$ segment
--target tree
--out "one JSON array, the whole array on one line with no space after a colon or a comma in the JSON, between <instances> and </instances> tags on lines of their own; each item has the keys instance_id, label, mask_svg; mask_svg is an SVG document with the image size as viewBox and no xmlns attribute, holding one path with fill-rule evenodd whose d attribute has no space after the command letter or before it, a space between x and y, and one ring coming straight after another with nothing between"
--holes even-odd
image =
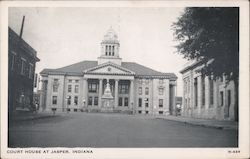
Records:
<instances>
[{"instance_id":1,"label":"tree","mask_svg":"<svg viewBox=\"0 0 250 159\"><path fill-rule=\"evenodd\" d=\"M204 63L204 66L201 70L202 75L213 75L214 78L225 76L227 83L232 80L234 81L235 85L235 110L236 114L235 118L238 119L238 92L239 70L239 7L192 7L190 8L185 8L184 13L178 18L177 22L173 23L172 28L174 31L174 37L179 43L176 47L179 54L183 55L185 59L191 60L195 59Z\"/></svg>"}]
</instances>

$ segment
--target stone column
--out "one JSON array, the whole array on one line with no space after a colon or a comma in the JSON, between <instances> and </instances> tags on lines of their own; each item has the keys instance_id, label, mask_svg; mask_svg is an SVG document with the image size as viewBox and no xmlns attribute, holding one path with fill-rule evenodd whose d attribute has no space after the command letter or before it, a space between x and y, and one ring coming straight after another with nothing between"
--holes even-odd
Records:
<instances>
[{"instance_id":1,"label":"stone column","mask_svg":"<svg viewBox=\"0 0 250 159\"><path fill-rule=\"evenodd\" d=\"M118 107L118 84L119 80L117 79L115 79L115 99L114 104L115 102L114 107Z\"/></svg>"},{"instance_id":2,"label":"stone column","mask_svg":"<svg viewBox=\"0 0 250 159\"><path fill-rule=\"evenodd\" d=\"M87 78L83 78L83 101L85 101L84 106L86 109L87 107L88 98L87 100L88 91L88 85Z\"/></svg>"},{"instance_id":3,"label":"stone column","mask_svg":"<svg viewBox=\"0 0 250 159\"><path fill-rule=\"evenodd\" d=\"M164 88L165 95L165 99L163 103L165 108L164 109L166 110L167 114L168 114L172 113L170 112L171 108L170 101L171 100L170 97L171 97L170 94L170 83L169 79L165 79L164 81L165 85L165 90ZM158 89L153 93L156 93L157 96L158 94L159 89Z\"/></svg>"},{"instance_id":4,"label":"stone column","mask_svg":"<svg viewBox=\"0 0 250 159\"><path fill-rule=\"evenodd\" d=\"M174 115L177 115L176 104L176 98L175 100L176 94L175 95L176 90L175 92L176 86L176 84L173 84L172 86L173 90L172 94L173 92L172 96L173 100L172 98L173 102L173 109Z\"/></svg>"},{"instance_id":5,"label":"stone column","mask_svg":"<svg viewBox=\"0 0 250 159\"><path fill-rule=\"evenodd\" d=\"M130 96L129 98L130 100L129 99L130 103L129 101L130 108L134 113L134 104L135 106L134 101L134 80L130 80Z\"/></svg>"},{"instance_id":6,"label":"stone column","mask_svg":"<svg viewBox=\"0 0 250 159\"><path fill-rule=\"evenodd\" d=\"M42 92L41 96L40 105L42 109L42 111L45 111L46 107L46 103L47 91L47 87L48 81L46 80L42 80Z\"/></svg>"},{"instance_id":7,"label":"stone column","mask_svg":"<svg viewBox=\"0 0 250 159\"><path fill-rule=\"evenodd\" d=\"M98 107L101 108L102 104L101 102L102 100L101 101L102 97L102 93L103 89L102 91L103 85L103 79L99 79L99 90L98 103Z\"/></svg>"},{"instance_id":8,"label":"stone column","mask_svg":"<svg viewBox=\"0 0 250 159\"><path fill-rule=\"evenodd\" d=\"M198 80L197 84L198 90L197 94L198 92L197 98L198 96L198 102L197 111L198 109L197 116L195 117L200 117L201 110L202 100L202 86L201 79L202 81L201 75L197 77L197 82Z\"/></svg>"}]
</instances>

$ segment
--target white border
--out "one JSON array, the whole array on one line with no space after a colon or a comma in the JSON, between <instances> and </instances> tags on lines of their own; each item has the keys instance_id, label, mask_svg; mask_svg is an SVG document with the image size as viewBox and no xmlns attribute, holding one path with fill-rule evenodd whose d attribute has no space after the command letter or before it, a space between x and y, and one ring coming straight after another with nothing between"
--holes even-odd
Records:
<instances>
[{"instance_id":1,"label":"white border","mask_svg":"<svg viewBox=\"0 0 250 159\"><path fill-rule=\"evenodd\" d=\"M0 3L1 29L1 78L1 127L1 158L77 158L115 158L113 159L122 158L189 158L199 158L203 157L210 158L249 158L249 2L247 1L1 1ZM82 154L78 155L66 154L43 155L39 154L30 155L24 154L7 154L7 102L8 96L7 89L8 81L7 83L8 74L7 70L8 58L8 7L184 7L199 6L222 6L231 6L240 7L240 61L239 102L239 148L171 148L135 148L137 149L129 148L123 148L125 149L118 148L114 149L108 148L90 148L93 150L93 154ZM228 150L240 150L240 153L235 154L231 153L228 153ZM38 148L27 148L34 150ZM39 150L47 150L47 148ZM60 148L61 151L64 148Z\"/></svg>"}]
</instances>

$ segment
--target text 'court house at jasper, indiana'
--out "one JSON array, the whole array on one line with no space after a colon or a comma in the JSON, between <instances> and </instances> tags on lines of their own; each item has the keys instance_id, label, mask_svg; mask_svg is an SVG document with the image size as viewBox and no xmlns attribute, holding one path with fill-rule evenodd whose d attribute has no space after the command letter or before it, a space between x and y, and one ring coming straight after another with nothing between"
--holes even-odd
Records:
<instances>
[{"instance_id":1,"label":"text 'court house at jasper, indiana'","mask_svg":"<svg viewBox=\"0 0 250 159\"><path fill-rule=\"evenodd\" d=\"M45 69L41 71L42 81L42 94L40 104L43 109L49 111L53 110L60 111L69 111L108 112L146 114L161 114L165 115L174 113L175 107L176 82L177 76L172 73L162 73L141 65L134 62L123 62L119 55L119 48L120 46L117 35L111 27L104 37L101 43L101 56L97 58L97 61L84 61L57 69Z\"/></svg>"}]
</instances>

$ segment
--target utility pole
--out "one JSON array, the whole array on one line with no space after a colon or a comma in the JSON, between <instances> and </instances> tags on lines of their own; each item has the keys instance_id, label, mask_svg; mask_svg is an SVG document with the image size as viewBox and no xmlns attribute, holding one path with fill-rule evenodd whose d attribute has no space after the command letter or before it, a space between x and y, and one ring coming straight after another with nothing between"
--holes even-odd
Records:
<instances>
[{"instance_id":1,"label":"utility pole","mask_svg":"<svg viewBox=\"0 0 250 159\"><path fill-rule=\"evenodd\" d=\"M19 37L20 35L20 38L22 38L23 30L25 18L25 16L23 16L21 28L20 33Z\"/></svg>"}]
</instances>

